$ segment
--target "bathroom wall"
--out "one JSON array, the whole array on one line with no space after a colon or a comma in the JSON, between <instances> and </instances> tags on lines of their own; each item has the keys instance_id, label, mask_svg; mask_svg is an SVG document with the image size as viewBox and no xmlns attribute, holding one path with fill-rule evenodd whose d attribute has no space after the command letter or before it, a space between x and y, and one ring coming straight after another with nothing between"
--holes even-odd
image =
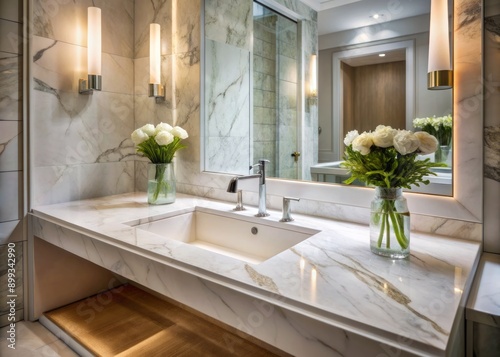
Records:
<instances>
[{"instance_id":1,"label":"bathroom wall","mask_svg":"<svg viewBox=\"0 0 500 357\"><path fill-rule=\"evenodd\" d=\"M16 277L15 282L16 303L11 315L11 310L4 300L0 306L0 327L4 326L11 322L13 317L18 320L23 318L23 250L25 243L23 232L24 223L23 216L24 211L23 154L23 46L23 1L13 1L1 0L0 5L0 296L5 297L12 294L8 289L9 269L14 268ZM13 253L16 258L9 261L9 253ZM15 244L9 252L9 243ZM8 266L15 260L15 266Z\"/></svg>"},{"instance_id":2,"label":"bathroom wall","mask_svg":"<svg viewBox=\"0 0 500 357\"><path fill-rule=\"evenodd\" d=\"M499 218L500 204L500 88L500 0L485 0L484 42L484 111L484 153L485 157L484 164L484 251L500 254L500 222Z\"/></svg>"},{"instance_id":3,"label":"bathroom wall","mask_svg":"<svg viewBox=\"0 0 500 357\"><path fill-rule=\"evenodd\" d=\"M134 60L134 0L98 0L54 1L50 2L35 0L33 4L33 39L31 45L32 90L30 99L31 113L30 119L32 136L31 146L32 164L32 205L41 205L133 191L134 187L134 151L129 137L134 127L134 79L133 74ZM78 78L85 78L87 73L86 40L87 8L93 3L102 9L102 91L97 91L92 95L78 94Z\"/></svg>"},{"instance_id":4,"label":"bathroom wall","mask_svg":"<svg viewBox=\"0 0 500 357\"><path fill-rule=\"evenodd\" d=\"M134 87L135 109L134 113L135 123L133 127L137 128L148 123L157 124L163 121L174 126L180 126L189 132L189 139L182 141L188 147L177 152L175 160L177 180L181 180L188 175L192 167L199 167L200 133L200 24L201 0L174 0L154 1L135 1L135 22ZM165 101L157 101L147 95L149 79L149 24L155 22L161 24L161 44L162 62L161 75L166 95ZM135 190L140 191L146 191L147 185L147 159L136 157L135 166Z\"/></svg>"}]
</instances>

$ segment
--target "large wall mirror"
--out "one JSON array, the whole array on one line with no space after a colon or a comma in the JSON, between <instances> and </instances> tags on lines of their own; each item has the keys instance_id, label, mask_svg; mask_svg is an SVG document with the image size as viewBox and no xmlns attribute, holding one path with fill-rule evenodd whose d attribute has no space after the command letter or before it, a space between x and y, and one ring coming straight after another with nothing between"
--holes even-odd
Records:
<instances>
[{"instance_id":1,"label":"large wall mirror","mask_svg":"<svg viewBox=\"0 0 500 357\"><path fill-rule=\"evenodd\" d=\"M342 138L350 129L373 130L379 123L414 130L413 122L414 118L443 117L452 114L452 90L430 91L426 87L430 0L398 2L398 7L390 7L386 0L355 1L323 11L319 16L319 34L335 39L319 50L319 103L309 105L307 95L307 78L302 72L309 68L299 48L309 39L302 31L300 17L284 13L270 1L260 2L248 0L228 9L215 9L211 1L205 2L204 169L210 172L234 174L248 174L248 167L262 157L271 160L268 177L338 184L348 177L345 169L339 168L343 153ZM413 191L452 196L452 155L448 149L446 169L439 170L429 186L424 186ZM309 131L304 128L308 115L319 114L319 122ZM231 27L231 36L221 36L227 32L219 29ZM382 16L377 20L372 17L376 13ZM450 16L454 7L450 4ZM225 16L216 16L222 11Z\"/></svg>"},{"instance_id":2,"label":"large wall mirror","mask_svg":"<svg viewBox=\"0 0 500 357\"><path fill-rule=\"evenodd\" d=\"M481 83L482 63L482 31L481 4L480 0L453 0L453 46L452 53L454 73L453 102L453 193L451 197L423 194L407 194L412 213L427 216L446 218L472 222L481 222L482 212L482 179L475 179L482 170L482 87ZM305 181L273 179L267 181L267 195L278 196L297 196L304 199L357 207L368 207L372 196L368 188ZM224 189L230 174L216 175L208 173L202 174L203 178L212 182L216 179L221 184L214 184L214 188ZM314 110L314 106L307 108L305 96L305 85L301 85L300 105L305 106L300 109L307 119L308 110ZM301 64L300 69L306 73L299 76L299 81L307 77L307 65ZM307 133L309 121L302 119L302 127ZM307 137L313 137L315 131L319 131L317 122L315 130L311 129ZM256 187L250 185L244 188L250 192L256 192ZM207 31L207 10L205 10L205 31ZM202 125L206 125L206 115L202 115ZM327 42L322 48L333 48ZM317 44L312 44L312 51L317 50ZM313 141L302 140L310 146ZM307 60L303 53L300 59ZM308 44L303 42L302 47Z\"/></svg>"}]
</instances>

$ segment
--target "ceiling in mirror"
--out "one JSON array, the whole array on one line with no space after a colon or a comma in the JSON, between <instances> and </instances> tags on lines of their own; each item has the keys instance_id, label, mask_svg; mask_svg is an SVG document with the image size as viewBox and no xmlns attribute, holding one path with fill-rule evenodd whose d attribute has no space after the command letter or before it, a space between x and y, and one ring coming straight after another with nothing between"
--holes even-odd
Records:
<instances>
[{"instance_id":1,"label":"ceiling in mirror","mask_svg":"<svg viewBox=\"0 0 500 357\"><path fill-rule=\"evenodd\" d=\"M430 4L430 0L420 0L416 1L406 0L395 1L379 0L316 0L317 4L319 1L320 10L318 14L318 33L321 35L357 28L374 25L383 22L392 21L425 14L429 14ZM380 16L374 19L376 13Z\"/></svg>"}]
</instances>

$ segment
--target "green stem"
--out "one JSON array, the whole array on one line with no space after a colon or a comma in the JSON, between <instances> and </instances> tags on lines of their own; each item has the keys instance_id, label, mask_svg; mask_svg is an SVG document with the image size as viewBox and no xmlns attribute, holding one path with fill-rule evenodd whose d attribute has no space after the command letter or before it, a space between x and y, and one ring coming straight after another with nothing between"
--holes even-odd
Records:
<instances>
[{"instance_id":1,"label":"green stem","mask_svg":"<svg viewBox=\"0 0 500 357\"><path fill-rule=\"evenodd\" d=\"M402 249L406 249L408 246L408 241L404 233L404 228L401 223L401 222L396 215L399 214L392 211L389 213L394 230L396 237L397 240Z\"/></svg>"},{"instance_id":2,"label":"green stem","mask_svg":"<svg viewBox=\"0 0 500 357\"><path fill-rule=\"evenodd\" d=\"M384 215L386 223L386 248L390 249L390 229L389 218L387 213L384 214Z\"/></svg>"},{"instance_id":3,"label":"green stem","mask_svg":"<svg viewBox=\"0 0 500 357\"><path fill-rule=\"evenodd\" d=\"M379 236L377 241L377 245L379 249L381 247L382 241L384 235L386 219L385 221L385 214L382 213L381 221L382 221L380 229Z\"/></svg>"},{"instance_id":4,"label":"green stem","mask_svg":"<svg viewBox=\"0 0 500 357\"><path fill-rule=\"evenodd\" d=\"M164 183L164 177L166 166L166 164L157 164L155 168L156 169L155 174L156 187L153 195L153 199L155 202L158 198L160 192Z\"/></svg>"}]
</instances>

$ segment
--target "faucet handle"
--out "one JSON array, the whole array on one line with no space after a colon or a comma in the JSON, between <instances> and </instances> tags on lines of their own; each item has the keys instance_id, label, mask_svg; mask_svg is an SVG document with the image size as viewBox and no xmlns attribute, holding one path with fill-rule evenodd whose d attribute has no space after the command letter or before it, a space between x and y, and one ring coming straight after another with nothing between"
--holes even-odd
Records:
<instances>
[{"instance_id":1,"label":"faucet handle","mask_svg":"<svg viewBox=\"0 0 500 357\"><path fill-rule=\"evenodd\" d=\"M238 190L237 193L237 203L235 209L234 207L234 211L242 211L247 209L243 206L243 203L242 190Z\"/></svg>"},{"instance_id":2,"label":"faucet handle","mask_svg":"<svg viewBox=\"0 0 500 357\"><path fill-rule=\"evenodd\" d=\"M280 219L280 222L290 222L294 220L291 216L291 208L290 201L300 201L300 198L290 197L285 196L284 198L283 196L283 202L282 219Z\"/></svg>"}]
</instances>

